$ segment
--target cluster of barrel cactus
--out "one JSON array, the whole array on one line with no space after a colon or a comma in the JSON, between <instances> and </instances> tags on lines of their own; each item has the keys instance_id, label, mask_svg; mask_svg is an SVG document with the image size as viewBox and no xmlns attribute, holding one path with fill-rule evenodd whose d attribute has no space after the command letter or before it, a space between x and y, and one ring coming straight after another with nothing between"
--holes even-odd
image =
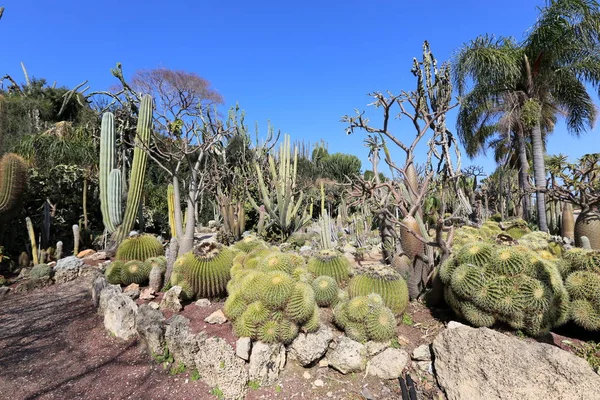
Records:
<instances>
[{"instance_id":1,"label":"cluster of barrel cactus","mask_svg":"<svg viewBox=\"0 0 600 400\"><path fill-rule=\"evenodd\" d=\"M325 276L333 277L338 284L348 280L350 275L350 264L348 260L345 256L334 250L326 249L320 251L320 252L308 260L308 268L311 273L316 276L326 275Z\"/></svg>"},{"instance_id":2,"label":"cluster of barrel cactus","mask_svg":"<svg viewBox=\"0 0 600 400\"><path fill-rule=\"evenodd\" d=\"M224 312L233 323L235 334L240 337L249 337L269 343L276 342L289 343L298 335L299 331L313 332L319 330L319 310L314 288L321 289L321 301L328 297L334 284L337 290L336 280L313 281L312 276L306 267L304 258L294 253L285 253L275 249L267 249L259 245L255 250L236 256L231 271L231 280L226 287L229 295L224 305Z\"/></svg>"},{"instance_id":3,"label":"cluster of barrel cactus","mask_svg":"<svg viewBox=\"0 0 600 400\"><path fill-rule=\"evenodd\" d=\"M409 299L408 289L407 284L400 274L391 268L383 265L372 266L369 270L362 271L353 276L348 285L348 293L351 298L368 295L374 293L379 295L383 300L383 304L390 309L395 314L399 314L403 313L407 306Z\"/></svg>"},{"instance_id":4,"label":"cluster of barrel cactus","mask_svg":"<svg viewBox=\"0 0 600 400\"><path fill-rule=\"evenodd\" d=\"M480 241L467 244L458 249L440 268L440 277L445 286L445 299L454 311L475 326L490 326L499 321L507 323L515 329L520 329L534 336L543 334L553 327L563 324L568 320L569 298L562 281L556 259L548 250L534 251L524 246L505 246Z\"/></svg>"},{"instance_id":5,"label":"cluster of barrel cactus","mask_svg":"<svg viewBox=\"0 0 600 400\"><path fill-rule=\"evenodd\" d=\"M363 296L356 296L351 299L340 302L334 307L334 322L340 329L344 330L347 336L356 341L363 342L370 340L382 342L392 339L396 333L396 321L394 313L384 303L384 299L378 294L373 293Z\"/></svg>"},{"instance_id":6,"label":"cluster of barrel cactus","mask_svg":"<svg viewBox=\"0 0 600 400\"><path fill-rule=\"evenodd\" d=\"M568 267L563 270L563 276L565 280L565 286L569 294L571 300L570 309L570 316L573 322L587 330L592 331L600 331L600 251L575 248L566 252L564 256L568 263Z\"/></svg>"},{"instance_id":7,"label":"cluster of barrel cactus","mask_svg":"<svg viewBox=\"0 0 600 400\"><path fill-rule=\"evenodd\" d=\"M105 275L109 283L128 285L133 283L142 284L148 282L150 273L153 266L158 265L163 271L166 270L166 261L162 244L153 235L136 235L128 238L123 241L118 248L115 259L106 269Z\"/></svg>"}]
</instances>

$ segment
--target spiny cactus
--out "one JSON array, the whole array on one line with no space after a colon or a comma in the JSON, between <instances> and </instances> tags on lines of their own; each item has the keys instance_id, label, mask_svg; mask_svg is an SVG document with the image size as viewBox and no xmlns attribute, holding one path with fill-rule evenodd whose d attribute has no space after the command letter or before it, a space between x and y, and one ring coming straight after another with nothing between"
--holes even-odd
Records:
<instances>
[{"instance_id":1,"label":"spiny cactus","mask_svg":"<svg viewBox=\"0 0 600 400\"><path fill-rule=\"evenodd\" d=\"M125 262L122 266L120 273L121 283L126 286L134 283L142 285L148 281L150 271L146 263L142 262L144 261L135 260Z\"/></svg>"},{"instance_id":2,"label":"spiny cactus","mask_svg":"<svg viewBox=\"0 0 600 400\"><path fill-rule=\"evenodd\" d=\"M568 297L553 256L545 260L542 255L522 246L505 246L493 245L488 249L489 261L476 263L460 262L469 260L470 249L479 245L467 245L462 249L458 249L456 256L451 256L440 268L440 277L445 285L444 293L447 304L458 314L475 326L490 326L499 321L505 322L516 329L522 329L532 335L536 336L548 331L552 327L564 323L568 314Z\"/></svg>"},{"instance_id":3,"label":"spiny cactus","mask_svg":"<svg viewBox=\"0 0 600 400\"><path fill-rule=\"evenodd\" d=\"M396 320L393 312L382 304L384 300L378 295L371 295L367 296L358 296L353 298L346 302L339 303L334 309L334 322L340 329L344 330L347 336L354 340L363 342L369 340L378 341L382 342L393 338L396 334Z\"/></svg>"},{"instance_id":4,"label":"spiny cactus","mask_svg":"<svg viewBox=\"0 0 600 400\"><path fill-rule=\"evenodd\" d=\"M337 283L341 283L345 281L349 278L350 264L347 258L343 255L334 250L321 250L317 255L310 258L308 262L308 270L316 276L320 276L324 275L332 277L336 280Z\"/></svg>"},{"instance_id":5,"label":"spiny cactus","mask_svg":"<svg viewBox=\"0 0 600 400\"><path fill-rule=\"evenodd\" d=\"M32 257L33 264L35 265L39 264L38 254L35 235L33 225L30 218L26 216L26 224L30 241L31 245Z\"/></svg>"},{"instance_id":6,"label":"spiny cactus","mask_svg":"<svg viewBox=\"0 0 600 400\"><path fill-rule=\"evenodd\" d=\"M145 260L151 270L152 268L156 266L160 268L163 274L166 272L167 260L165 256L158 256L154 257L151 257Z\"/></svg>"},{"instance_id":7,"label":"spiny cactus","mask_svg":"<svg viewBox=\"0 0 600 400\"><path fill-rule=\"evenodd\" d=\"M316 302L315 297L315 293L311 286L306 283L299 282L294 285L294 288L286 306L285 311L286 314L290 319L299 323L303 323L309 320L313 313Z\"/></svg>"},{"instance_id":8,"label":"spiny cactus","mask_svg":"<svg viewBox=\"0 0 600 400\"><path fill-rule=\"evenodd\" d=\"M592 210L585 210L579 214L575 223L574 233L575 237L575 243L578 247L582 247L583 244L581 238L585 236L589 241L591 249L600 250L600 213Z\"/></svg>"},{"instance_id":9,"label":"spiny cactus","mask_svg":"<svg viewBox=\"0 0 600 400\"><path fill-rule=\"evenodd\" d=\"M254 250L261 249L266 249L267 247L265 243L261 240L255 236L249 235L234 244L233 246L238 249L245 253L249 253Z\"/></svg>"},{"instance_id":10,"label":"spiny cactus","mask_svg":"<svg viewBox=\"0 0 600 400\"><path fill-rule=\"evenodd\" d=\"M105 276L107 280L110 284L121 284L121 270L124 264L125 263L121 261L115 260L109 264L105 271Z\"/></svg>"},{"instance_id":11,"label":"spiny cactus","mask_svg":"<svg viewBox=\"0 0 600 400\"><path fill-rule=\"evenodd\" d=\"M562 213L561 224L561 236L569 238L572 240L575 238L574 233L575 223L572 204L566 202L563 207Z\"/></svg>"},{"instance_id":12,"label":"spiny cactus","mask_svg":"<svg viewBox=\"0 0 600 400\"><path fill-rule=\"evenodd\" d=\"M162 244L152 235L145 234L143 235L135 235L124 240L118 247L116 255L116 259L123 261L141 260L143 261L153 257L164 256L164 250Z\"/></svg>"},{"instance_id":13,"label":"spiny cactus","mask_svg":"<svg viewBox=\"0 0 600 400\"><path fill-rule=\"evenodd\" d=\"M288 253L276 252L278 253L272 253L264 257L259 264L258 267L266 272L273 271L279 271L291 274L294 269L295 269L297 262L296 258L292 254Z\"/></svg>"},{"instance_id":14,"label":"spiny cactus","mask_svg":"<svg viewBox=\"0 0 600 400\"><path fill-rule=\"evenodd\" d=\"M350 281L348 285L348 292L351 298L353 297L377 293L383 298L384 304L392 310L396 314L402 313L405 309L408 303L409 298L407 285L405 281L397 272L380 265L378 272L368 272L356 275Z\"/></svg>"},{"instance_id":15,"label":"spiny cactus","mask_svg":"<svg viewBox=\"0 0 600 400\"><path fill-rule=\"evenodd\" d=\"M415 232L420 233L420 228L417 220L413 216L407 215L402 221L403 225L400 226L400 236L401 240L402 248L404 252L409 258L413 259L415 256L423 254L425 248L424 244L413 235L407 228L407 227Z\"/></svg>"},{"instance_id":16,"label":"spiny cactus","mask_svg":"<svg viewBox=\"0 0 600 400\"><path fill-rule=\"evenodd\" d=\"M567 252L567 260L570 261L571 267L565 274L565 287L571 300L570 309L570 316L573 322L587 330L592 331L600 331L600 251L585 250L575 248Z\"/></svg>"},{"instance_id":17,"label":"spiny cactus","mask_svg":"<svg viewBox=\"0 0 600 400\"><path fill-rule=\"evenodd\" d=\"M288 301L293 289L294 283L293 278L287 273L279 271L271 271L266 274L266 282L263 289L262 299L270 308L277 309L283 309Z\"/></svg>"},{"instance_id":18,"label":"spiny cactus","mask_svg":"<svg viewBox=\"0 0 600 400\"><path fill-rule=\"evenodd\" d=\"M312 287L314 291L315 300L318 305L322 307L329 307L335 304L337 297L339 288L334 278L327 276L318 276L312 283Z\"/></svg>"},{"instance_id":19,"label":"spiny cactus","mask_svg":"<svg viewBox=\"0 0 600 400\"><path fill-rule=\"evenodd\" d=\"M226 293L227 284L230 278L230 271L235 255L234 251L228 248L219 246L212 244L203 243L193 251L185 254L178 258L174 265L174 272L178 271L178 277L181 277L189 285L194 296L201 298L214 298L222 296ZM174 282L172 277L172 284L182 284Z\"/></svg>"},{"instance_id":20,"label":"spiny cactus","mask_svg":"<svg viewBox=\"0 0 600 400\"><path fill-rule=\"evenodd\" d=\"M600 274L600 251L594 250L589 250L577 248L573 248L564 253L564 258L569 262L571 266L571 270L594 271Z\"/></svg>"},{"instance_id":21,"label":"spiny cactus","mask_svg":"<svg viewBox=\"0 0 600 400\"><path fill-rule=\"evenodd\" d=\"M175 201L174 188L173 184L169 184L167 188L167 195L168 217L169 225L170 229L171 237L177 237L176 225L177 223L175 215Z\"/></svg>"},{"instance_id":22,"label":"spiny cactus","mask_svg":"<svg viewBox=\"0 0 600 400\"><path fill-rule=\"evenodd\" d=\"M466 263L475 265L480 267L484 267L486 265L492 260L492 256L493 248L491 244L483 242L476 241L471 243L466 244L460 248L460 249L456 254L456 263L461 264Z\"/></svg>"},{"instance_id":23,"label":"spiny cactus","mask_svg":"<svg viewBox=\"0 0 600 400\"><path fill-rule=\"evenodd\" d=\"M24 160L18 155L11 153L6 153L0 160L0 220L10 218L14 212L22 203L22 196L26 189L28 176L27 173L27 166Z\"/></svg>"}]
</instances>

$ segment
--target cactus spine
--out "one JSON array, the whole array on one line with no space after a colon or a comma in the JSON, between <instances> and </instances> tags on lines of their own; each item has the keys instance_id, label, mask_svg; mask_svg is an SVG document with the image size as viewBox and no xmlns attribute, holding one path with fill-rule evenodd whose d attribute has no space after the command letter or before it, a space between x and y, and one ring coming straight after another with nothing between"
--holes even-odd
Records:
<instances>
[{"instance_id":1,"label":"cactus spine","mask_svg":"<svg viewBox=\"0 0 600 400\"><path fill-rule=\"evenodd\" d=\"M3 156L0 161L0 217L8 216L21 204L20 199L26 188L27 176L27 167L25 161L20 157L15 154L9 153Z\"/></svg>"},{"instance_id":2,"label":"cactus spine","mask_svg":"<svg viewBox=\"0 0 600 400\"><path fill-rule=\"evenodd\" d=\"M35 265L39 264L35 234L34 230L33 225L30 218L26 216L26 224L28 231L29 237L31 244L31 248L33 260L33 264Z\"/></svg>"}]
</instances>

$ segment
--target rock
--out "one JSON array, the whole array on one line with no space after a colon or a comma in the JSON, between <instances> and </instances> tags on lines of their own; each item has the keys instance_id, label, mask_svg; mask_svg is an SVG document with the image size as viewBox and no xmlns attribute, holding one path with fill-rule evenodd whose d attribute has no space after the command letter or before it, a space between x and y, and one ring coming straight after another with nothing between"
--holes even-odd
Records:
<instances>
[{"instance_id":1,"label":"rock","mask_svg":"<svg viewBox=\"0 0 600 400\"><path fill-rule=\"evenodd\" d=\"M204 321L210 324L224 324L228 320L226 316L224 315L223 311L219 309L220 310L218 310L214 312L204 319Z\"/></svg>"},{"instance_id":2,"label":"rock","mask_svg":"<svg viewBox=\"0 0 600 400\"><path fill-rule=\"evenodd\" d=\"M48 262L47 265L52 268L54 268L56 265L57 264L56 261L50 261L52 262Z\"/></svg>"},{"instance_id":3,"label":"rock","mask_svg":"<svg viewBox=\"0 0 600 400\"><path fill-rule=\"evenodd\" d=\"M431 355L430 346L424 344L414 349L411 356L412 360L419 361L431 361Z\"/></svg>"},{"instance_id":4,"label":"rock","mask_svg":"<svg viewBox=\"0 0 600 400\"><path fill-rule=\"evenodd\" d=\"M139 299L142 300L151 300L155 298L154 291L150 288L143 288L139 296Z\"/></svg>"},{"instance_id":5,"label":"rock","mask_svg":"<svg viewBox=\"0 0 600 400\"><path fill-rule=\"evenodd\" d=\"M196 306L201 307L206 307L211 305L211 303L209 299L200 299L195 302L195 304Z\"/></svg>"},{"instance_id":6,"label":"rock","mask_svg":"<svg viewBox=\"0 0 600 400\"><path fill-rule=\"evenodd\" d=\"M26 267L21 269L19 274L16 279L18 280L23 279L27 279L29 276L31 269Z\"/></svg>"},{"instance_id":7,"label":"rock","mask_svg":"<svg viewBox=\"0 0 600 400\"><path fill-rule=\"evenodd\" d=\"M549 344L525 341L485 328L462 327L443 330L433 342L434 365L439 386L446 393L448 400L467 399L518 399L522 400L535 399L600 399L600 377L593 371L585 360Z\"/></svg>"},{"instance_id":8,"label":"rock","mask_svg":"<svg viewBox=\"0 0 600 400\"><path fill-rule=\"evenodd\" d=\"M463 327L468 326L456 321L450 321L447 326L447 329L453 329L461 327Z\"/></svg>"},{"instance_id":9,"label":"rock","mask_svg":"<svg viewBox=\"0 0 600 400\"><path fill-rule=\"evenodd\" d=\"M267 386L273 384L277 379L286 362L286 354L285 347L280 343L268 344L260 341L254 343L250 358L249 373L250 379L259 381L262 386Z\"/></svg>"},{"instance_id":10,"label":"rock","mask_svg":"<svg viewBox=\"0 0 600 400\"><path fill-rule=\"evenodd\" d=\"M356 259L353 253L345 252L344 251L343 256L351 263L352 263L356 262Z\"/></svg>"},{"instance_id":11,"label":"rock","mask_svg":"<svg viewBox=\"0 0 600 400\"><path fill-rule=\"evenodd\" d=\"M356 372L364 370L367 362L366 353L366 346L351 339L345 336L342 336L334 350L328 353L328 357L329 365L343 374L347 374L351 372Z\"/></svg>"},{"instance_id":12,"label":"rock","mask_svg":"<svg viewBox=\"0 0 600 400\"><path fill-rule=\"evenodd\" d=\"M367 370L370 375L376 376L382 379L395 379L401 376L403 371L410 359L409 355L406 351L399 349L387 348L386 350L372 358L367 366Z\"/></svg>"},{"instance_id":13,"label":"rock","mask_svg":"<svg viewBox=\"0 0 600 400\"><path fill-rule=\"evenodd\" d=\"M82 258L90 256L96 253L93 249L87 249L79 252L76 256L78 258Z\"/></svg>"},{"instance_id":14,"label":"rock","mask_svg":"<svg viewBox=\"0 0 600 400\"><path fill-rule=\"evenodd\" d=\"M76 279L79 274L79 269L84 265L83 261L75 256L71 256L58 260L54 268L55 274L54 279L56 283L62 283L70 281Z\"/></svg>"},{"instance_id":15,"label":"rock","mask_svg":"<svg viewBox=\"0 0 600 400\"><path fill-rule=\"evenodd\" d=\"M149 302L148 305L153 309L158 310L159 308L159 303L153 302Z\"/></svg>"},{"instance_id":16,"label":"rock","mask_svg":"<svg viewBox=\"0 0 600 400\"><path fill-rule=\"evenodd\" d=\"M165 339L169 352L177 362L183 363L188 369L192 369L196 367L196 356L199 351L198 338L203 339L205 335L202 333L197 336L190 333L189 326L190 321L186 318L180 315L175 315L167 321L167 326L165 332Z\"/></svg>"},{"instance_id":17,"label":"rock","mask_svg":"<svg viewBox=\"0 0 600 400\"><path fill-rule=\"evenodd\" d=\"M163 281L163 273L161 267L157 265L153 266L149 274L149 288L153 290L155 293L160 291L162 287Z\"/></svg>"},{"instance_id":18,"label":"rock","mask_svg":"<svg viewBox=\"0 0 600 400\"><path fill-rule=\"evenodd\" d=\"M137 334L135 327L135 320L137 312L137 306L132 299L122 294L117 294L108 299L104 313L104 327L115 336L124 340L128 340Z\"/></svg>"},{"instance_id":19,"label":"rock","mask_svg":"<svg viewBox=\"0 0 600 400\"><path fill-rule=\"evenodd\" d=\"M107 306L109 299L122 293L122 289L121 289L120 285L113 285L109 284L101 290L100 293L99 299L98 314L103 315Z\"/></svg>"},{"instance_id":20,"label":"rock","mask_svg":"<svg viewBox=\"0 0 600 400\"><path fill-rule=\"evenodd\" d=\"M307 380L311 379L311 374L307 371L306 370L303 374L303 378Z\"/></svg>"},{"instance_id":21,"label":"rock","mask_svg":"<svg viewBox=\"0 0 600 400\"><path fill-rule=\"evenodd\" d=\"M39 277L41 278L30 279L26 280L13 288L14 293L28 292L29 291L42 288L48 286L52 285L53 282L49 276Z\"/></svg>"},{"instance_id":22,"label":"rock","mask_svg":"<svg viewBox=\"0 0 600 400\"><path fill-rule=\"evenodd\" d=\"M223 399L244 399L247 390L248 372L245 367L245 362L236 356L233 348L222 339L216 337L198 341L199 345L199 351L195 358L195 365L197 370L201 372L203 382L212 387L218 386L223 392Z\"/></svg>"},{"instance_id":23,"label":"rock","mask_svg":"<svg viewBox=\"0 0 600 400\"><path fill-rule=\"evenodd\" d=\"M327 359L323 359L319 361L318 366L321 367L328 367L329 365L329 361Z\"/></svg>"},{"instance_id":24,"label":"rock","mask_svg":"<svg viewBox=\"0 0 600 400\"><path fill-rule=\"evenodd\" d=\"M358 249L350 244L346 244L342 247L341 251L344 253L356 253L357 250Z\"/></svg>"},{"instance_id":25,"label":"rock","mask_svg":"<svg viewBox=\"0 0 600 400\"><path fill-rule=\"evenodd\" d=\"M314 381L313 384L316 387L323 387L324 385L324 384L323 380L319 379L318 379Z\"/></svg>"},{"instance_id":26,"label":"rock","mask_svg":"<svg viewBox=\"0 0 600 400\"><path fill-rule=\"evenodd\" d=\"M106 252L102 251L101 251L89 255L84 257L86 260L95 261L100 261L105 260L109 258Z\"/></svg>"},{"instance_id":27,"label":"rock","mask_svg":"<svg viewBox=\"0 0 600 400\"><path fill-rule=\"evenodd\" d=\"M12 289L6 286L2 286L1 288L0 286L0 300L1 300L7 297L11 290Z\"/></svg>"},{"instance_id":28,"label":"rock","mask_svg":"<svg viewBox=\"0 0 600 400\"><path fill-rule=\"evenodd\" d=\"M182 286L173 286L165 293L159 307L162 310L167 310L175 312L179 312L183 307L180 301L180 297L182 290Z\"/></svg>"},{"instance_id":29,"label":"rock","mask_svg":"<svg viewBox=\"0 0 600 400\"><path fill-rule=\"evenodd\" d=\"M246 361L248 361L250 357L251 345L251 338L247 337L241 337L243 338L239 338L236 342L236 356L237 356Z\"/></svg>"},{"instance_id":30,"label":"rock","mask_svg":"<svg viewBox=\"0 0 600 400\"><path fill-rule=\"evenodd\" d=\"M91 293L92 301L97 309L100 301L100 294L103 289L109 285L109 284L104 275L98 274L93 281L91 289Z\"/></svg>"},{"instance_id":31,"label":"rock","mask_svg":"<svg viewBox=\"0 0 600 400\"><path fill-rule=\"evenodd\" d=\"M381 342L369 341L366 344L367 355L368 357L372 357L382 352L388 347L389 347L391 343L390 341L385 342Z\"/></svg>"},{"instance_id":32,"label":"rock","mask_svg":"<svg viewBox=\"0 0 600 400\"><path fill-rule=\"evenodd\" d=\"M432 374L433 374L433 370L432 363L431 361L417 361L416 364L419 369L427 373Z\"/></svg>"},{"instance_id":33,"label":"rock","mask_svg":"<svg viewBox=\"0 0 600 400\"><path fill-rule=\"evenodd\" d=\"M313 251L313 249L311 246L305 245L299 248L299 254L303 256L308 256L312 255Z\"/></svg>"},{"instance_id":34,"label":"rock","mask_svg":"<svg viewBox=\"0 0 600 400\"><path fill-rule=\"evenodd\" d=\"M128 294L128 292L137 292L137 294L136 298L139 297L140 292L140 288L139 284L135 283L133 283L123 289L123 293L126 294ZM132 296L130 295L129 295L130 297Z\"/></svg>"},{"instance_id":35,"label":"rock","mask_svg":"<svg viewBox=\"0 0 600 400\"><path fill-rule=\"evenodd\" d=\"M149 306L144 304L138 308L138 312L136 316L136 329L140 337L145 343L151 355L160 354L161 356L164 352L165 340L165 332L163 328L163 323L165 319L162 312L153 309Z\"/></svg>"},{"instance_id":36,"label":"rock","mask_svg":"<svg viewBox=\"0 0 600 400\"><path fill-rule=\"evenodd\" d=\"M333 331L328 327L322 325L316 333L300 333L296 339L292 343L289 347L290 352L299 362L303 366L308 366L324 356L328 349L330 343L333 339Z\"/></svg>"}]
</instances>

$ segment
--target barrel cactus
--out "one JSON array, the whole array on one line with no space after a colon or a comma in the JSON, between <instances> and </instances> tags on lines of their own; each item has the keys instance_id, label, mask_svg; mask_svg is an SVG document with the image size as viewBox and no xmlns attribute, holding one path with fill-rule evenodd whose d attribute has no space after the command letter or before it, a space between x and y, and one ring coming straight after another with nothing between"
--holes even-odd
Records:
<instances>
[{"instance_id":1,"label":"barrel cactus","mask_svg":"<svg viewBox=\"0 0 600 400\"><path fill-rule=\"evenodd\" d=\"M109 264L105 271L105 276L107 280L111 284L121 284L121 269L125 262L116 260Z\"/></svg>"},{"instance_id":2,"label":"barrel cactus","mask_svg":"<svg viewBox=\"0 0 600 400\"><path fill-rule=\"evenodd\" d=\"M348 260L345 256L334 250L325 249L320 251L318 254L310 258L308 262L308 268L310 272L316 276L331 276L339 283L346 281L349 277L350 269L350 264Z\"/></svg>"},{"instance_id":3,"label":"barrel cactus","mask_svg":"<svg viewBox=\"0 0 600 400\"><path fill-rule=\"evenodd\" d=\"M120 277L121 283L125 285L129 285L133 283L140 284L140 285L148 282L150 271L149 267L145 262L137 260L133 260L124 263L120 269Z\"/></svg>"},{"instance_id":4,"label":"barrel cactus","mask_svg":"<svg viewBox=\"0 0 600 400\"><path fill-rule=\"evenodd\" d=\"M329 307L333 305L337 302L337 299L339 288L334 278L327 276L319 276L312 281L312 286L314 291L315 299L317 304L322 307Z\"/></svg>"},{"instance_id":5,"label":"barrel cactus","mask_svg":"<svg viewBox=\"0 0 600 400\"><path fill-rule=\"evenodd\" d=\"M349 282L347 290L350 297L362 296L374 293L379 294L383 299L384 304L388 307L396 314L400 314L406 309L409 299L408 290L406 282L399 273L388 267L381 265L373 266L368 270L363 271L354 276Z\"/></svg>"},{"instance_id":6,"label":"barrel cactus","mask_svg":"<svg viewBox=\"0 0 600 400\"><path fill-rule=\"evenodd\" d=\"M334 309L334 323L345 332L347 336L354 340L361 342L369 340L383 342L392 339L396 334L396 320L393 312L389 308L385 306L383 298L377 294L372 294L365 296L358 296L344 302L339 303Z\"/></svg>"},{"instance_id":7,"label":"barrel cactus","mask_svg":"<svg viewBox=\"0 0 600 400\"><path fill-rule=\"evenodd\" d=\"M459 315L475 326L490 326L499 321L507 323L515 329L521 329L531 335L536 336L545 333L551 328L566 322L568 315L568 296L556 265L552 260L545 260L537 253L523 246L504 246L475 243L462 247L441 266L439 276L445 286L444 292L447 304Z\"/></svg>"},{"instance_id":8,"label":"barrel cactus","mask_svg":"<svg viewBox=\"0 0 600 400\"><path fill-rule=\"evenodd\" d=\"M576 220L574 229L575 243L578 247L582 247L582 237L587 237L590 243L591 249L600 250L600 213L592 210L585 210L579 214Z\"/></svg>"},{"instance_id":9,"label":"barrel cactus","mask_svg":"<svg viewBox=\"0 0 600 400\"><path fill-rule=\"evenodd\" d=\"M568 250L565 257L569 262L572 267L565 273L565 287L569 294L571 300L570 309L570 316L572 321L583 328L590 331L600 331L600 251L577 249Z\"/></svg>"},{"instance_id":10,"label":"barrel cactus","mask_svg":"<svg viewBox=\"0 0 600 400\"><path fill-rule=\"evenodd\" d=\"M245 253L249 253L254 250L259 249L267 249L265 242L255 236L250 235L245 237L241 240L237 242L233 245L236 249L243 251Z\"/></svg>"},{"instance_id":11,"label":"barrel cactus","mask_svg":"<svg viewBox=\"0 0 600 400\"><path fill-rule=\"evenodd\" d=\"M126 261L139 260L144 261L152 257L164 256L164 250L162 245L155 236L147 234L143 234L141 235L134 235L124 240L118 247L116 255L116 259L122 261Z\"/></svg>"},{"instance_id":12,"label":"barrel cactus","mask_svg":"<svg viewBox=\"0 0 600 400\"><path fill-rule=\"evenodd\" d=\"M215 298L220 297L226 294L227 284L230 278L230 271L236 253L231 249L217 245L213 243L202 243L193 250L179 257L174 264L171 280L171 285L188 286L190 291L193 295L190 297L207 298Z\"/></svg>"},{"instance_id":13,"label":"barrel cactus","mask_svg":"<svg viewBox=\"0 0 600 400\"><path fill-rule=\"evenodd\" d=\"M6 153L0 160L0 220L10 218L18 207L22 205L22 197L25 193L28 176L27 171L27 166L24 160L18 155L11 153Z\"/></svg>"}]
</instances>

